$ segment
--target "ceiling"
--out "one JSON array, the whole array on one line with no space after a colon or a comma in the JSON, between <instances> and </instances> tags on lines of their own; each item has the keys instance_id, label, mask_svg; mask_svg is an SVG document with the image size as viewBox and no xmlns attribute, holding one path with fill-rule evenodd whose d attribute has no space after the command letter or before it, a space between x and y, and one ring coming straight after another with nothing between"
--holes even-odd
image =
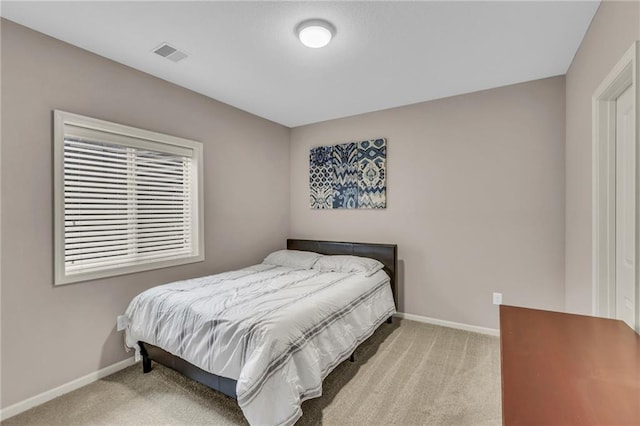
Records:
<instances>
[{"instance_id":1,"label":"ceiling","mask_svg":"<svg viewBox=\"0 0 640 426\"><path fill-rule=\"evenodd\" d=\"M568 68L598 6L598 1L399 2L395 1L343 2L245 1L223 2L3 2L0 12L3 17L100 55L281 124L291 127L563 74ZM310 49L301 44L293 32L297 24L309 18L324 18L337 28L337 35L326 48ZM176 64L151 52L165 41L190 55Z\"/></svg>"}]
</instances>

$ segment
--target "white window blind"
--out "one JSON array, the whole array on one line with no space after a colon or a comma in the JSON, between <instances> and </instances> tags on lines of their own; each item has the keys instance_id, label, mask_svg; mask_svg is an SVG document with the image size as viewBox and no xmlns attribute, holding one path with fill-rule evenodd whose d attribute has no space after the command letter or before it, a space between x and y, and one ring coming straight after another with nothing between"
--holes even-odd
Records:
<instances>
[{"instance_id":1,"label":"white window blind","mask_svg":"<svg viewBox=\"0 0 640 426\"><path fill-rule=\"evenodd\" d=\"M56 173L62 180L62 188L56 190L62 198L58 203L62 221L61 228L56 235L57 260L56 283L60 284L202 260L199 189L201 185L198 181L201 144L194 142L56 111L56 138L61 147L62 170Z\"/></svg>"}]
</instances>

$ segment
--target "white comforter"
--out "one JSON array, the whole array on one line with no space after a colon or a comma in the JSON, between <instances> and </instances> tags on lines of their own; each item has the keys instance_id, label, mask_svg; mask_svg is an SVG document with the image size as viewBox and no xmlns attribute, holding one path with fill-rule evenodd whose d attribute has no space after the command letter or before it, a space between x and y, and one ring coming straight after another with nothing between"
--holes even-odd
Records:
<instances>
[{"instance_id":1,"label":"white comforter","mask_svg":"<svg viewBox=\"0 0 640 426\"><path fill-rule=\"evenodd\" d=\"M238 403L251 425L291 425L302 415L301 404L304 400L320 396L322 380L383 322L395 312L388 276L381 270L369 277L359 274L297 270L272 265L260 264L240 270L158 286L145 291L133 299L126 312L129 322L126 332L126 345L137 348L138 340L153 344L211 373L237 380Z\"/></svg>"}]
</instances>

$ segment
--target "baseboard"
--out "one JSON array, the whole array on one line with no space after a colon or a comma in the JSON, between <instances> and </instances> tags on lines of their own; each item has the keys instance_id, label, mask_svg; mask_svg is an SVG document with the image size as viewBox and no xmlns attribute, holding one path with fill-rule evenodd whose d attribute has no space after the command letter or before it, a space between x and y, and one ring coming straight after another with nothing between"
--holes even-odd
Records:
<instances>
[{"instance_id":1,"label":"baseboard","mask_svg":"<svg viewBox=\"0 0 640 426\"><path fill-rule=\"evenodd\" d=\"M135 363L134 357L129 358L96 371L45 392L12 405L0 410L0 422L19 414L29 409L47 402L55 398L80 388L132 365Z\"/></svg>"},{"instance_id":2,"label":"baseboard","mask_svg":"<svg viewBox=\"0 0 640 426\"><path fill-rule=\"evenodd\" d=\"M494 336L499 336L499 330L490 328L483 327L460 323L438 319L416 315L401 312L397 312L394 316L405 319L425 323L447 327Z\"/></svg>"}]
</instances>

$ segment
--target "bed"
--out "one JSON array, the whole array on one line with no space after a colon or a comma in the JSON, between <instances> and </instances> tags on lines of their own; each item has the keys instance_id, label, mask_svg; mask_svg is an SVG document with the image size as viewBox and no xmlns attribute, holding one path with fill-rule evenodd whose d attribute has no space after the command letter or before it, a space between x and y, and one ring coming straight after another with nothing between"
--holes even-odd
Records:
<instances>
[{"instance_id":1,"label":"bed","mask_svg":"<svg viewBox=\"0 0 640 426\"><path fill-rule=\"evenodd\" d=\"M354 349L372 334L385 321L390 322L396 307L397 265L397 245L289 239L287 245L288 254L304 254L305 267L277 262L267 262L230 272L158 286L144 292L134 298L126 312L129 324L125 334L127 346L133 347L142 358L143 372L151 371L152 361L176 370L193 379L236 399L250 424L292 425L302 415L301 404L304 400L320 396L322 392L322 381L338 364L353 356ZM377 260L377 267L360 271L337 269L332 262L343 257L319 255L348 255ZM314 266L307 269L305 256L313 259Z\"/></svg>"}]
</instances>

